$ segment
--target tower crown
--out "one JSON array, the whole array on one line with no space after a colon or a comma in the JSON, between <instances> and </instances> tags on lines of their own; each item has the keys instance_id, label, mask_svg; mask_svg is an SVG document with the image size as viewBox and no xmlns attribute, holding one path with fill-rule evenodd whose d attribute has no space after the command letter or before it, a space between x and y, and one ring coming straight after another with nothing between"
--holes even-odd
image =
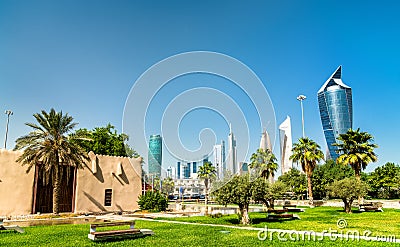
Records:
<instances>
[{"instance_id":1,"label":"tower crown","mask_svg":"<svg viewBox=\"0 0 400 247\"><path fill-rule=\"evenodd\" d=\"M343 83L342 78L341 80L342 72L342 66L340 65L335 71L328 79L323 85L318 92L319 93L326 91L329 88L333 89L332 86L338 86L344 88L350 88L350 87Z\"/></svg>"}]
</instances>

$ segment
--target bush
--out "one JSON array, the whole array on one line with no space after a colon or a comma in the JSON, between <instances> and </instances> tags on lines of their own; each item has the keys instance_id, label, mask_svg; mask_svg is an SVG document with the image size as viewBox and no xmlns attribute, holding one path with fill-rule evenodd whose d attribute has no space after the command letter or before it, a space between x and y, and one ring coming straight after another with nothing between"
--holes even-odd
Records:
<instances>
[{"instance_id":1,"label":"bush","mask_svg":"<svg viewBox=\"0 0 400 247\"><path fill-rule=\"evenodd\" d=\"M158 191L147 191L144 195L140 195L139 198L138 203L141 210L149 210L160 211L164 211L167 209L168 203L168 199Z\"/></svg>"}]
</instances>

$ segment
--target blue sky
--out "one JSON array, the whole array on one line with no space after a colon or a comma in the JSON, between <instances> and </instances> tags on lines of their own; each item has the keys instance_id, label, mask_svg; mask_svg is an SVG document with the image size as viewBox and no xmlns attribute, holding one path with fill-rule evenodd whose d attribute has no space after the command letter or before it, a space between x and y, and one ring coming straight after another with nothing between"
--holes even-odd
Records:
<instances>
[{"instance_id":1,"label":"blue sky","mask_svg":"<svg viewBox=\"0 0 400 247\"><path fill-rule=\"evenodd\" d=\"M80 127L91 128L111 123L121 130L124 106L130 90L134 83L149 67L166 58L183 52L198 51L212 51L228 55L239 60L253 70L264 84L274 105L277 125L288 115L292 118L292 139L297 140L301 135L301 117L300 106L296 98L300 93L308 96L304 102L306 134L326 149L317 104L317 91L339 65L343 66L343 81L353 89L354 127L372 133L379 147L376 151L379 159L377 163L369 166L368 171L389 161L399 163L398 141L400 134L396 124L400 122L398 93L400 88L400 18L398 14L400 7L397 1L272 1L203 1L199 2L177 1L12 1L2 0L0 4L0 110L12 109L14 113L10 121L9 139L8 146L13 148L15 139L31 130L23 124L33 121L32 114L43 109L48 111L51 107L67 112L75 118ZM190 148L196 149L198 130L208 127L213 129L217 140L225 139L230 128L216 112L198 110L183 119L180 131L183 142ZM169 96L191 87L208 86L221 79L205 76L197 78L179 78L187 84L174 91L174 83L161 92L152 104L157 106L166 104ZM240 96L234 85L218 88L235 99L251 117L253 113L246 98ZM160 131L160 125L154 109L154 120L149 123L146 134ZM0 121L0 132L5 131L6 115L2 113ZM275 142L274 152L279 156L279 143ZM251 143L250 152L258 146L258 141ZM175 161L167 158L165 166Z\"/></svg>"}]
</instances>

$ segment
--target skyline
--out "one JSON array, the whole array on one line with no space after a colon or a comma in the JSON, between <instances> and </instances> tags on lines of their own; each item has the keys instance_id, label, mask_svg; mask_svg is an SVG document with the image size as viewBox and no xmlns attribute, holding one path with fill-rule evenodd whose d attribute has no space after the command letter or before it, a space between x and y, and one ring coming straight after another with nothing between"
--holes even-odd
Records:
<instances>
[{"instance_id":1,"label":"skyline","mask_svg":"<svg viewBox=\"0 0 400 247\"><path fill-rule=\"evenodd\" d=\"M76 127L90 129L112 123L118 131L122 131L124 106L134 82L151 66L170 56L191 51L211 51L225 54L237 59L249 67L261 80L267 90L273 104L277 123L282 123L289 114L292 124L292 136L294 143L302 135L300 103L295 99L300 93L308 97L304 102L305 134L319 144L325 153L326 146L318 110L317 91L338 66L342 65L344 81L353 88L353 128L371 133L379 147L376 151L378 155L378 162L367 167L367 172L387 162L400 163L396 141L400 139L400 131L394 131L388 134L387 124L399 122L397 94L400 88L400 66L398 45L400 38L398 10L400 4L393 1L374 2L320 1L295 2L255 1L247 3L225 1L197 4L180 1L141 3L122 1L115 3L104 1L89 2L67 1L0 1L0 8L0 111L11 110L7 148L15 147L15 139L31 131L24 123L34 121L32 114L54 107L58 111L68 112L80 124ZM165 106L177 94L196 87L211 87L226 93L245 109L250 109L245 114L250 121L249 136L254 140L249 147L250 154L257 149L263 126L251 125L256 112L249 99L234 85L223 78L209 75L191 75L174 79L157 94L149 108L148 122L152 122L146 131L146 136L161 133L160 120ZM189 149L196 150L199 146L198 134L205 128L212 128L215 134L216 143L227 139L229 125L219 113L196 109L183 117L179 131L183 142ZM3 145L7 116L3 112L0 116L0 140ZM273 152L279 157L278 129L275 125ZM164 160L164 169L177 163L170 158ZM233 131L238 142L241 134L233 125ZM139 152L143 157L148 153Z\"/></svg>"}]
</instances>

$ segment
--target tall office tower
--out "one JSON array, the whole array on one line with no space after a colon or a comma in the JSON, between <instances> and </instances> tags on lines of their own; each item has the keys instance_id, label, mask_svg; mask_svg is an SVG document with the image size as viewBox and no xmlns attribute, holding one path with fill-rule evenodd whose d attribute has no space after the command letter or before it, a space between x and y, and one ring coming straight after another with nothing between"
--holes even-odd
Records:
<instances>
[{"instance_id":1,"label":"tall office tower","mask_svg":"<svg viewBox=\"0 0 400 247\"><path fill-rule=\"evenodd\" d=\"M149 142L148 159L148 164L149 176L160 177L161 177L162 157L162 139L160 135L151 135L150 138Z\"/></svg>"},{"instance_id":2,"label":"tall office tower","mask_svg":"<svg viewBox=\"0 0 400 247\"><path fill-rule=\"evenodd\" d=\"M264 130L261 137L260 144L259 148L265 150L263 151L268 150L272 153L272 147L269 135L267 131L265 130ZM271 183L275 182L274 181L274 177L271 173L269 177L268 176L268 181Z\"/></svg>"},{"instance_id":3,"label":"tall office tower","mask_svg":"<svg viewBox=\"0 0 400 247\"><path fill-rule=\"evenodd\" d=\"M282 175L287 172L292 168L292 161L289 159L292 154L292 142L291 127L291 123L290 118L288 115L287 118L281 123L279 127L280 141L281 166L281 173Z\"/></svg>"},{"instance_id":4,"label":"tall office tower","mask_svg":"<svg viewBox=\"0 0 400 247\"><path fill-rule=\"evenodd\" d=\"M234 135L232 131L231 124L230 125L230 132L228 136L228 156L226 166L226 170L230 171L233 174L235 174L240 171L239 170L237 166L237 160L236 141Z\"/></svg>"},{"instance_id":5,"label":"tall office tower","mask_svg":"<svg viewBox=\"0 0 400 247\"><path fill-rule=\"evenodd\" d=\"M197 162L192 162L192 174L197 173Z\"/></svg>"},{"instance_id":6,"label":"tall office tower","mask_svg":"<svg viewBox=\"0 0 400 247\"><path fill-rule=\"evenodd\" d=\"M183 166L183 170L184 174L183 178L187 179L190 178L191 174L190 173L191 167L191 163L189 162L187 162L186 165Z\"/></svg>"},{"instance_id":7,"label":"tall office tower","mask_svg":"<svg viewBox=\"0 0 400 247\"><path fill-rule=\"evenodd\" d=\"M221 179L224 177L224 172L226 168L225 161L225 145L224 141L221 141L221 144L214 145L214 152L213 154L214 160L213 164L216 168L218 178Z\"/></svg>"},{"instance_id":8,"label":"tall office tower","mask_svg":"<svg viewBox=\"0 0 400 247\"><path fill-rule=\"evenodd\" d=\"M181 179L182 178L181 173L181 162L178 161L177 164L177 175L176 173L177 179Z\"/></svg>"},{"instance_id":9,"label":"tall office tower","mask_svg":"<svg viewBox=\"0 0 400 247\"><path fill-rule=\"evenodd\" d=\"M341 79L342 75L342 68L340 65L335 72L331 75L318 92L318 101L322 125L329 152L329 156L336 161L338 155L336 152L337 148L331 144L336 143L336 138L341 134L346 133L348 129L352 128L352 119L353 115L352 108L352 90L349 86L345 85Z\"/></svg>"}]
</instances>

